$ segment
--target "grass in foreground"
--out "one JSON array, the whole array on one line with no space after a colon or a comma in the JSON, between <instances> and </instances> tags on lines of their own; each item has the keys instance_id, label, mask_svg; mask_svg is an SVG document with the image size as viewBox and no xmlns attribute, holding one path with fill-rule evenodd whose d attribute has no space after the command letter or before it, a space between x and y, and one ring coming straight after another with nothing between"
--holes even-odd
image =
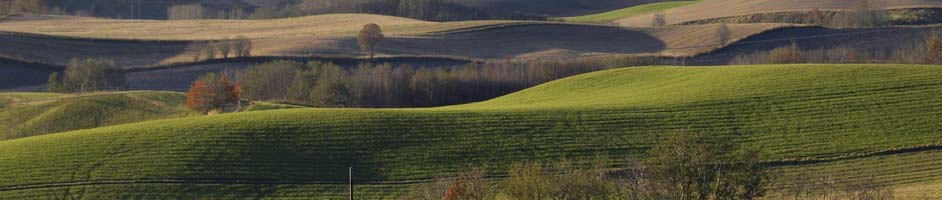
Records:
<instances>
[{"instance_id":1,"label":"grass in foreground","mask_svg":"<svg viewBox=\"0 0 942 200\"><path fill-rule=\"evenodd\" d=\"M617 166L638 158L663 134L681 130L701 132L716 140L732 140L748 145L762 145L770 160L831 159L855 154L916 146L937 145L941 142L942 116L942 68L935 66L894 65L769 65L763 66L695 67L642 67L597 72L556 81L490 101L466 105L425 109L295 109L164 120L25 138L0 142L0 171L0 187L33 184L110 180L284 180L330 184L346 182L346 166L357 167L357 183L378 183L428 179L478 166L487 166L488 171L500 173L514 162L554 161L561 158L584 159L600 154L608 156ZM153 188L152 193L187 193L211 196L223 191L214 186L206 191ZM106 186L113 189L100 189L86 188L86 195L134 193L119 186ZM908 172L902 170L898 176L905 180ZM925 180L910 178L914 184Z\"/></svg>"},{"instance_id":2,"label":"grass in foreground","mask_svg":"<svg viewBox=\"0 0 942 200\"><path fill-rule=\"evenodd\" d=\"M561 18L566 22L589 23L610 23L616 20L647 14L654 13L678 7L689 5L700 2L702 0L692 0L688 1L674 1L653 3L635 6L603 13L572 17Z\"/></svg>"}]
</instances>

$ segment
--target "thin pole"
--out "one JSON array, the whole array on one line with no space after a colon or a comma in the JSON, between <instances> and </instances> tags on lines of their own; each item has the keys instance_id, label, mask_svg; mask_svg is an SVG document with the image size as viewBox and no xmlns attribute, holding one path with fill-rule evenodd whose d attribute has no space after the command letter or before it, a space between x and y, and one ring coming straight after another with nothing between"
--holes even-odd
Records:
<instances>
[{"instance_id":1,"label":"thin pole","mask_svg":"<svg viewBox=\"0 0 942 200\"><path fill-rule=\"evenodd\" d=\"M348 169L349 185L349 200L353 200L354 198L353 180L352 175L353 175L352 170L353 172L353 167L349 167Z\"/></svg>"}]
</instances>

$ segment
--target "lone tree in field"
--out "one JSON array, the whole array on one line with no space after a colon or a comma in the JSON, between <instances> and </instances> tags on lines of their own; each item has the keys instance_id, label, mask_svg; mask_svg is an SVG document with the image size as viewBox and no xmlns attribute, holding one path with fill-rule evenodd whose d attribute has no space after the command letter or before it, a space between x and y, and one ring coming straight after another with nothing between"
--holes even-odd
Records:
<instances>
[{"instance_id":1,"label":"lone tree in field","mask_svg":"<svg viewBox=\"0 0 942 200\"><path fill-rule=\"evenodd\" d=\"M376 24L372 23L364 26L358 35L357 38L358 43L361 50L368 51L371 59L375 56L375 47L383 41L384 37L380 26Z\"/></svg>"},{"instance_id":2,"label":"lone tree in field","mask_svg":"<svg viewBox=\"0 0 942 200\"><path fill-rule=\"evenodd\" d=\"M730 40L731 36L731 32L729 28L726 23L720 23L717 28L716 31L716 36L718 40L718 45L721 47L727 44Z\"/></svg>"},{"instance_id":3,"label":"lone tree in field","mask_svg":"<svg viewBox=\"0 0 942 200\"><path fill-rule=\"evenodd\" d=\"M667 25L666 14L665 14L661 12L657 12L659 13L655 13L652 22L652 26L658 27L659 26L665 26Z\"/></svg>"}]
</instances>

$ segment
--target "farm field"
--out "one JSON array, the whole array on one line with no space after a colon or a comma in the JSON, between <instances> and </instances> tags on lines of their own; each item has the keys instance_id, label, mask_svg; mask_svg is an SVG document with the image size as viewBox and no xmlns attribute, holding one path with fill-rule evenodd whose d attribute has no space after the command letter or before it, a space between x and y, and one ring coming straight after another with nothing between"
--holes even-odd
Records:
<instances>
[{"instance_id":1,"label":"farm field","mask_svg":"<svg viewBox=\"0 0 942 200\"><path fill-rule=\"evenodd\" d=\"M590 73L556 81L485 102L426 109L292 109L163 120L30 137L0 142L0 170L11 172L0 174L0 196L13 197L62 193L67 188L81 189L83 196L121 197L138 194L169 198L175 196L206 198L228 195L254 195L258 197L305 194L296 190L342 191L348 165L357 168L357 182L369 185L365 190L380 196L393 195L401 184L424 180L486 164L489 171L499 174L514 162L550 161L566 158L588 158L601 153L611 159L614 168L638 158L663 134L681 131L703 132L712 140L731 140L747 145L763 146L767 162L813 163L784 167L788 169L822 170L841 181L858 181L867 174L885 178L883 182L899 186L900 194L934 186L933 175L940 169L931 167L942 138L937 132L942 124L942 91L942 67L920 65L759 65L755 66L682 67L637 67ZM859 174L841 169L872 166ZM105 184L109 181L125 181L131 184Z\"/></svg>"},{"instance_id":2,"label":"farm field","mask_svg":"<svg viewBox=\"0 0 942 200\"><path fill-rule=\"evenodd\" d=\"M699 0L693 0L689 1L672 1L653 3L634 6L612 11L581 16L569 17L561 18L565 21L570 22L593 23L611 23L617 20L623 19L645 14L650 14L666 10L689 5L700 2Z\"/></svg>"},{"instance_id":3,"label":"farm field","mask_svg":"<svg viewBox=\"0 0 942 200\"><path fill-rule=\"evenodd\" d=\"M120 67L137 69L193 62L199 51L202 40L235 37L230 33L238 33L253 38L253 56L364 56L363 52L357 47L355 33L359 27L348 25L375 18L383 25L388 37L378 51L381 56L441 56L474 59L555 59L618 54L680 56L694 56L720 48L716 41L702 39L713 37L713 28L709 25L674 26L659 28L632 28L547 22L501 21L475 21L438 23L383 16L338 14L274 20L197 20L186 21L126 20L49 16L15 16L0 22L0 30L16 32L0 34L0 40L8 44L0 48L0 54L9 59L63 66L72 58L81 57L112 58ZM767 31L795 26L784 24L730 24L732 42ZM138 26L157 28L151 29L130 28Z\"/></svg>"},{"instance_id":4,"label":"farm field","mask_svg":"<svg viewBox=\"0 0 942 200\"><path fill-rule=\"evenodd\" d=\"M668 24L677 24L685 22L708 19L754 14L763 13L770 13L792 11L809 11L816 8L822 10L849 10L853 8L858 1L852 0L829 0L825 1L815 0L793 0L789 1L769 0L705 0L700 3L675 8L664 11ZM942 7L942 2L936 1L912 0L876 0L873 6L880 9L936 8ZM637 27L650 26L653 17L653 13L649 13L616 20L616 23L623 26L630 26Z\"/></svg>"}]
</instances>

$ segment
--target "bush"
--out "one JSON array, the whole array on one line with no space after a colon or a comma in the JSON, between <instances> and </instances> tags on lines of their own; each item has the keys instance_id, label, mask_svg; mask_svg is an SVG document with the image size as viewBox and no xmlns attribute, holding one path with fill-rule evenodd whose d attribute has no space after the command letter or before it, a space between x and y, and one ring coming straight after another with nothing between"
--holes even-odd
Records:
<instances>
[{"instance_id":1,"label":"bush","mask_svg":"<svg viewBox=\"0 0 942 200\"><path fill-rule=\"evenodd\" d=\"M650 197L669 199L755 199L764 196L770 182L771 174L762 163L758 148L749 148L738 150L730 143L715 141L709 141L701 134L691 134L682 133L670 135L660 143L650 150L644 162L644 175L640 178L649 185L635 189Z\"/></svg>"}]
</instances>

